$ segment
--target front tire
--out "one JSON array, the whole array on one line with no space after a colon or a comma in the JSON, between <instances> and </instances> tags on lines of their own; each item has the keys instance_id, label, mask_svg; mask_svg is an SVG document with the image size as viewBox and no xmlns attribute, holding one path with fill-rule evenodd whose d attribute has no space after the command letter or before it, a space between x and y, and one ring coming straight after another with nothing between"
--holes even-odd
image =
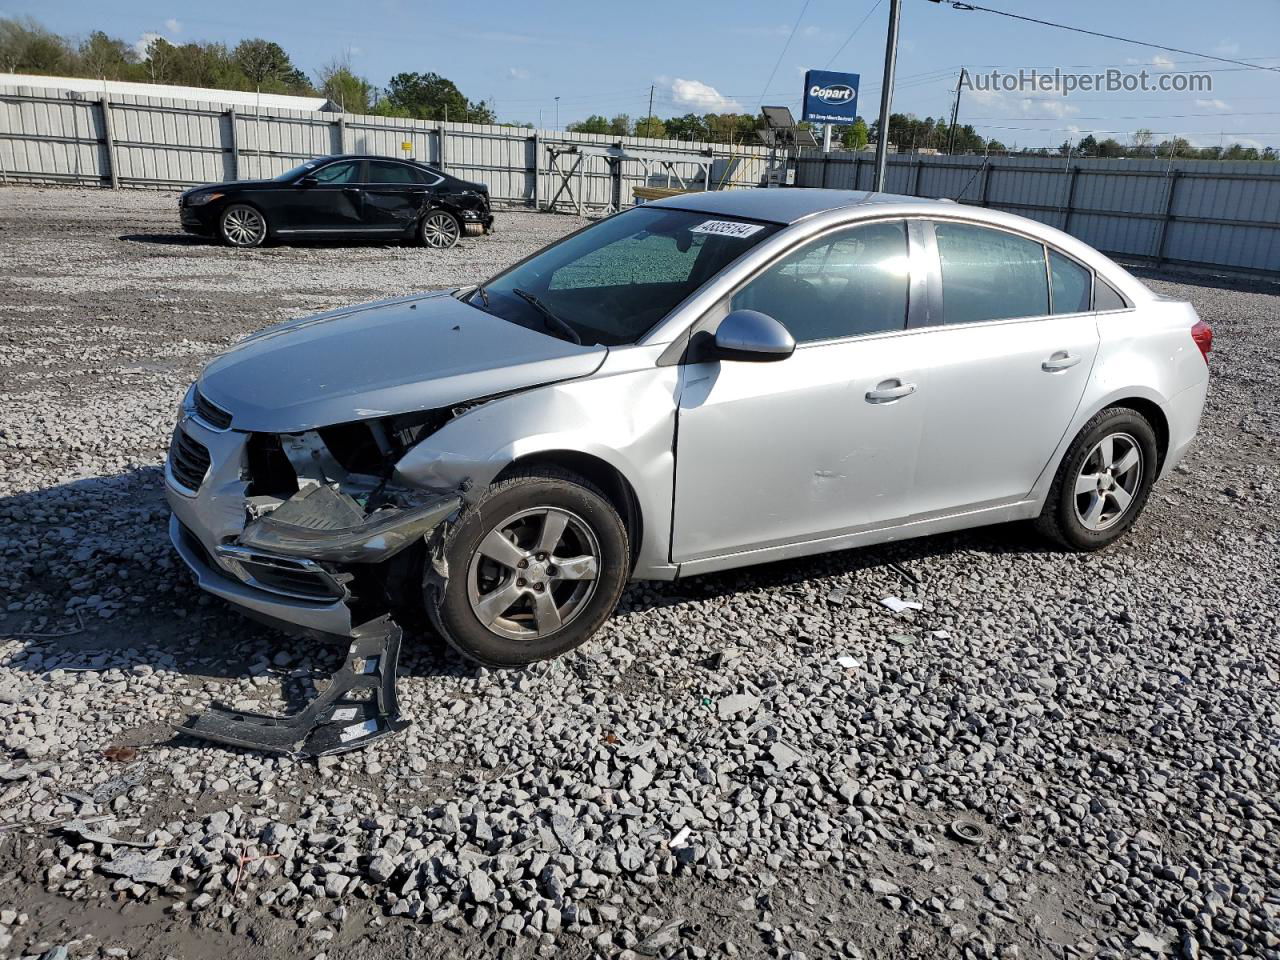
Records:
<instances>
[{"instance_id":1,"label":"front tire","mask_svg":"<svg viewBox=\"0 0 1280 960\"><path fill-rule=\"evenodd\" d=\"M1116 407L1101 410L1080 431L1061 462L1037 524L1040 532L1068 549L1083 551L1101 550L1121 537L1135 522L1145 506L1159 467L1158 440L1150 423L1142 414L1130 408Z\"/></svg>"},{"instance_id":2,"label":"front tire","mask_svg":"<svg viewBox=\"0 0 1280 960\"><path fill-rule=\"evenodd\" d=\"M517 667L566 653L587 640L613 612L628 578L630 551L627 532L617 511L600 490L580 476L552 467L524 469L492 485L478 502L468 508L449 533L442 547L449 576L441 582L429 560L424 585L424 603L433 625L449 644L468 658L492 667Z\"/></svg>"},{"instance_id":3,"label":"front tire","mask_svg":"<svg viewBox=\"0 0 1280 960\"><path fill-rule=\"evenodd\" d=\"M462 226L457 217L445 210L437 209L426 212L419 225L419 239L423 246L438 249L449 249L456 245L462 232Z\"/></svg>"},{"instance_id":4,"label":"front tire","mask_svg":"<svg viewBox=\"0 0 1280 960\"><path fill-rule=\"evenodd\" d=\"M220 216L218 221L220 237L226 245L239 248L251 248L259 246L265 241L268 233L268 226L264 215L254 207L244 204L234 204L227 207Z\"/></svg>"}]
</instances>

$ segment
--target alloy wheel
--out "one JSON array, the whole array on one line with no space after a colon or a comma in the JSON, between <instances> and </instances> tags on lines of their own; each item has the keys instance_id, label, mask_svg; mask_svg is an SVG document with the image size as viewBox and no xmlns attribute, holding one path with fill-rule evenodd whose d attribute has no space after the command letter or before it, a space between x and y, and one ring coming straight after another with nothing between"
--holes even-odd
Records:
<instances>
[{"instance_id":1,"label":"alloy wheel","mask_svg":"<svg viewBox=\"0 0 1280 960\"><path fill-rule=\"evenodd\" d=\"M266 233L266 224L264 218L255 210L245 207L237 207L224 214L223 224L224 232L229 242L236 246L254 246L261 242Z\"/></svg>"},{"instance_id":2,"label":"alloy wheel","mask_svg":"<svg viewBox=\"0 0 1280 960\"><path fill-rule=\"evenodd\" d=\"M1100 531L1112 526L1128 513L1142 481L1143 456L1141 447L1133 437L1124 433L1114 433L1097 442L1083 462L1074 485L1076 515L1080 523L1089 530Z\"/></svg>"},{"instance_id":3,"label":"alloy wheel","mask_svg":"<svg viewBox=\"0 0 1280 960\"><path fill-rule=\"evenodd\" d=\"M600 567L601 550L594 532L579 516L560 507L543 507L520 511L491 528L475 549L467 573L467 593L471 609L480 623L493 633L515 640L538 640L565 627L585 609L595 591Z\"/></svg>"},{"instance_id":4,"label":"alloy wheel","mask_svg":"<svg viewBox=\"0 0 1280 960\"><path fill-rule=\"evenodd\" d=\"M441 249L452 247L457 241L459 236L459 223L452 215L442 212L435 212L428 215L423 222L422 229L422 238L424 243L431 247Z\"/></svg>"}]
</instances>

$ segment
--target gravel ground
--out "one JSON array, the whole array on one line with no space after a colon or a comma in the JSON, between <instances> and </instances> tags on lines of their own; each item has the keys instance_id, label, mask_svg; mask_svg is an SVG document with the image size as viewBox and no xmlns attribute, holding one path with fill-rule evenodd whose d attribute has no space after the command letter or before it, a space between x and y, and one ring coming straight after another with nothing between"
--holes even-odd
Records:
<instances>
[{"instance_id":1,"label":"gravel ground","mask_svg":"<svg viewBox=\"0 0 1280 960\"><path fill-rule=\"evenodd\" d=\"M1265 285L1153 275L1153 288L1191 301L1217 331L1214 384L1200 440L1189 459L1155 491L1146 515L1126 541L1097 556L1052 553L1019 528L989 529L667 584L633 586L601 635L572 656L519 673L471 668L427 636L407 643L400 688L410 730L360 753L307 764L175 738L168 725L216 699L273 710L300 702L343 654L257 627L197 591L169 552L160 466L178 399L204 360L240 336L277 320L342 304L478 279L579 224L566 216L501 213L498 234L441 253L396 246L281 247L236 253L178 235L171 194L7 188L0 196L0 956L446 957L467 952L516 956L1025 957L1280 956L1280 651L1277 525L1280 289ZM895 615L878 603L890 594L922 603L923 610Z\"/></svg>"}]
</instances>

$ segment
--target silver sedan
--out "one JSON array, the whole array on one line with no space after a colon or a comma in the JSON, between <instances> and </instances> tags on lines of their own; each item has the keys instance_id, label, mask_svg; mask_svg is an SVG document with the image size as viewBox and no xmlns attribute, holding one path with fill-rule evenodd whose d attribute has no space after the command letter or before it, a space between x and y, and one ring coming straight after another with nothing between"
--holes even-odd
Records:
<instances>
[{"instance_id":1,"label":"silver sedan","mask_svg":"<svg viewBox=\"0 0 1280 960\"><path fill-rule=\"evenodd\" d=\"M166 472L172 540L203 588L263 619L318 634L348 637L377 616L424 617L461 653L489 665L514 666L563 653L587 639L611 614L628 578L661 580L1007 521L1030 520L1063 548L1087 551L1107 546L1137 521L1155 481L1177 463L1194 439L1206 394L1211 333L1190 305L1155 295L1125 270L1077 239L1026 218L944 202L856 192L764 189L684 195L628 210L574 233L479 286L356 307L284 324L249 338L209 364L182 404Z\"/></svg>"}]
</instances>

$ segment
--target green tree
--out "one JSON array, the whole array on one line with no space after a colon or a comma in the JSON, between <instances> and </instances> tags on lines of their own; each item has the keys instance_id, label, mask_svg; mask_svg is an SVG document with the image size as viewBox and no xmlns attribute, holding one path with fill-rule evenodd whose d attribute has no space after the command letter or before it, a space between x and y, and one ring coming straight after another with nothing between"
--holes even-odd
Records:
<instances>
[{"instance_id":1,"label":"green tree","mask_svg":"<svg viewBox=\"0 0 1280 960\"><path fill-rule=\"evenodd\" d=\"M293 64L288 55L278 43L259 38L241 40L232 53L232 60L247 79L251 89L258 89L267 92L283 92L297 87L300 83L308 87L306 78Z\"/></svg>"},{"instance_id":2,"label":"green tree","mask_svg":"<svg viewBox=\"0 0 1280 960\"><path fill-rule=\"evenodd\" d=\"M474 102L467 99L453 82L435 73L417 73L403 72L392 77L385 96L392 106L406 110L409 116L425 119L445 120L476 123L494 123L496 118L492 109L485 101Z\"/></svg>"},{"instance_id":3,"label":"green tree","mask_svg":"<svg viewBox=\"0 0 1280 960\"><path fill-rule=\"evenodd\" d=\"M342 59L336 59L320 69L318 77L320 94L337 104L345 113L368 114L373 107L374 86L365 79L355 74L348 63Z\"/></svg>"},{"instance_id":4,"label":"green tree","mask_svg":"<svg viewBox=\"0 0 1280 960\"><path fill-rule=\"evenodd\" d=\"M132 49L122 40L110 37L102 31L94 31L81 44L78 51L80 65L88 75L115 80L123 79L136 58Z\"/></svg>"},{"instance_id":5,"label":"green tree","mask_svg":"<svg viewBox=\"0 0 1280 960\"><path fill-rule=\"evenodd\" d=\"M869 130L865 120L861 117L857 117L854 123L840 128L840 142L848 150L863 150L869 142Z\"/></svg>"},{"instance_id":6,"label":"green tree","mask_svg":"<svg viewBox=\"0 0 1280 960\"><path fill-rule=\"evenodd\" d=\"M666 131L662 120L654 115L644 118L640 118L635 121L633 134L638 137L662 138L666 136Z\"/></svg>"},{"instance_id":7,"label":"green tree","mask_svg":"<svg viewBox=\"0 0 1280 960\"><path fill-rule=\"evenodd\" d=\"M7 72L54 73L67 66L72 57L70 48L62 38L46 29L30 17L18 18L0 18L0 68Z\"/></svg>"},{"instance_id":8,"label":"green tree","mask_svg":"<svg viewBox=\"0 0 1280 960\"><path fill-rule=\"evenodd\" d=\"M172 76L178 56L178 48L163 37L156 37L147 45L145 57L142 64L148 80L153 83L172 83Z\"/></svg>"},{"instance_id":9,"label":"green tree","mask_svg":"<svg viewBox=\"0 0 1280 960\"><path fill-rule=\"evenodd\" d=\"M608 119L600 115L591 115L584 120L572 123L565 127L567 131L574 132L600 134L608 134L610 128Z\"/></svg>"},{"instance_id":10,"label":"green tree","mask_svg":"<svg viewBox=\"0 0 1280 960\"><path fill-rule=\"evenodd\" d=\"M617 136L625 136L630 135L632 128L632 122L630 116L624 113L616 114L610 121L608 133Z\"/></svg>"},{"instance_id":11,"label":"green tree","mask_svg":"<svg viewBox=\"0 0 1280 960\"><path fill-rule=\"evenodd\" d=\"M695 140L704 141L708 139L709 130L705 117L692 113L688 113L682 116L670 118L664 121L664 126L668 137L680 140Z\"/></svg>"}]
</instances>

